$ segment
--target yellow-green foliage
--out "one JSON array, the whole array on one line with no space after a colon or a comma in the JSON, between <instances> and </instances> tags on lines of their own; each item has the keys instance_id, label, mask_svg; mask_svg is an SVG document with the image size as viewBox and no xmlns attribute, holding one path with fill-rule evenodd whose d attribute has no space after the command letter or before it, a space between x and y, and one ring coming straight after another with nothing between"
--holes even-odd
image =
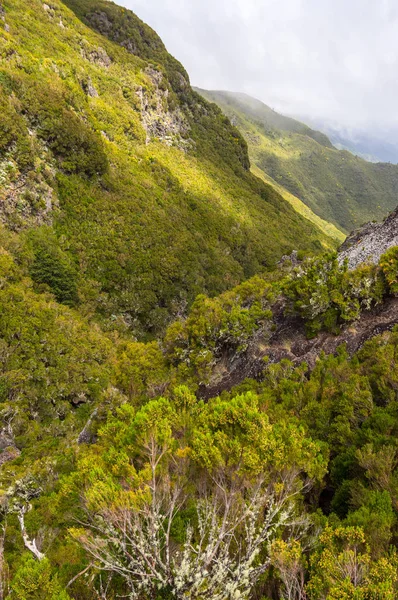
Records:
<instances>
[{"instance_id":1,"label":"yellow-green foliage","mask_svg":"<svg viewBox=\"0 0 398 600\"><path fill-rule=\"evenodd\" d=\"M98 401L110 381L112 369L109 363L112 353L112 345L96 326L90 325L76 313L56 303L51 296L34 292L31 281L22 278L8 252L2 251L0 255L1 283L0 296L0 334L1 342L0 413L4 422L12 421L13 434L18 441L18 447L34 451L34 443L41 426L50 428L56 436L61 434L64 420L68 421L72 415L70 407L91 404Z\"/></svg>"},{"instance_id":2,"label":"yellow-green foliage","mask_svg":"<svg viewBox=\"0 0 398 600\"><path fill-rule=\"evenodd\" d=\"M11 425L18 454L0 470L2 512L8 513L6 554L11 570L11 579L22 593L37 593L36 581L43 581L42 590L60 589L89 564L78 544L91 539L89 532L76 524L93 519L109 518L126 510L145 514L151 505L152 471L149 465L153 452L161 457L155 468L162 493L182 485L184 490L171 532L173 549L185 543L188 531L198 531L197 512L204 490L212 495L218 484L237 486L239 501L234 510L240 510L246 494L259 484L280 494L300 472L318 482L304 502L297 494L295 520L310 519L314 526L302 543L313 542L313 532L325 527L327 518L316 513L320 507L329 515L327 531L313 548L308 563L295 542L277 541L270 554L273 568L254 590L261 596L270 584L288 585L287 573L297 572L307 585L305 592L316 600L324 594L373 593L379 584L388 599L397 592L395 557L387 551L396 531L396 508L398 503L396 405L398 333L393 332L368 342L352 360L342 348L335 356L321 357L310 375L305 365L295 368L287 361L267 367L262 382L247 381L239 388L207 402L198 401L191 389L209 373L209 364L201 356L212 356L215 361L222 352L240 352L259 328L266 331L272 321L269 307L285 284L257 277L215 299L199 298L186 321L170 328L164 343L166 357L157 342L145 344L125 339L115 332L106 335L91 326L77 312L55 302L49 295L36 292L6 250L0 252L0 324L2 368L0 410L5 422ZM28 502L34 508L25 516L28 534L42 538L48 561L36 573L37 563L20 563L22 544L15 512ZM336 579L335 562L351 556L351 531L361 538L357 561L367 565L361 580ZM71 598L94 600L100 582L94 570L91 577L77 579L67 590ZM329 283L341 285L348 272L338 269L332 259ZM78 436L92 415L90 444L77 444ZM127 594L124 583L115 577L109 587L116 594ZM332 490L332 498L325 509L321 489ZM191 384L173 389L176 377Z\"/></svg>"},{"instance_id":3,"label":"yellow-green foliage","mask_svg":"<svg viewBox=\"0 0 398 600\"><path fill-rule=\"evenodd\" d=\"M329 242L321 231L300 216L274 190L250 175L246 144L219 109L192 91L185 70L166 51L160 39L133 14L103 0L80 2L27 3L7 0L4 4L7 29L0 29L0 52L4 58L0 70L0 102L3 114L0 153L0 178L16 206L5 216L14 228L26 228L32 223L25 209L27 204L38 222L44 210L46 223L52 218L52 226L62 251L69 254L69 263L75 265L81 303L106 319L116 317L141 337L162 331L172 315L177 315L200 293L218 294L273 264L279 256L296 248L319 250ZM144 130L142 112L153 111L161 129L165 120L179 117L186 125L163 142ZM21 190L36 179L53 189L53 213L48 214L42 192L37 196ZM106 12L110 25L103 34L92 31L100 26L89 15ZM44 281L64 303L76 303L77 294L69 291L63 299L55 282ZM129 53L121 42L137 51ZM22 194L20 203L14 193Z\"/></svg>"},{"instance_id":4,"label":"yellow-green foliage","mask_svg":"<svg viewBox=\"0 0 398 600\"><path fill-rule=\"evenodd\" d=\"M193 305L187 319L173 323L167 330L164 340L166 355L169 361L177 366L182 376L192 377L196 380L206 380L210 374L216 360L220 358L223 353L232 353L237 355L246 349L249 341L258 328L270 328L272 315L271 304L275 297L271 285L262 278L257 276L219 297L212 299L202 295L198 296Z\"/></svg>"},{"instance_id":5,"label":"yellow-green foliage","mask_svg":"<svg viewBox=\"0 0 398 600\"><path fill-rule=\"evenodd\" d=\"M253 568L262 568L262 578L241 598L288 594L286 574L298 573L306 596L376 598L381 589L385 599L397 597L396 559L388 547L397 536L398 477L397 472L397 331L371 341L351 360L342 349L333 357L320 357L312 373L287 361L267 367L262 382L249 381L222 397L199 402L193 391L212 374L213 367L245 352L256 335L266 339L273 327L273 305L283 292L292 310L315 330L321 327L333 330L388 294L396 292L396 251L391 250L377 267L364 267L351 273L331 258L306 261L290 275L263 273L241 283L244 278L268 269L282 253L294 248L317 251L334 243L295 213L279 195L249 173L245 142L217 108L210 106L190 89L185 70L167 53L158 36L127 11L101 0L38 1L4 0L6 26L0 33L0 171L2 199L9 192L15 203L10 229L0 228L0 583L11 581L10 599L79 600L123 597L131 592L118 571L108 578L97 558L92 565L84 545L95 538L103 549L109 540L85 525L96 523L112 534L113 516L133 517L146 530L155 488L160 494L160 522L170 537L173 554L187 545L196 549L208 502L232 498L227 518L218 507L210 526L221 527L231 518L239 520L229 550L234 561L248 551L245 534L260 525L287 490L292 492L290 508L277 513L285 524L275 523L275 547L265 542L253 557ZM138 91L145 91L152 106L159 90L169 92L162 109L183 112L191 129L172 140L171 148L159 139L146 139ZM33 230L18 190L37 181L53 188L52 216ZM361 582L338 580L334 562L352 554L352 531L359 540L358 560L367 569ZM27 538L35 540L46 558L39 562L27 557L18 519L24 513ZM95 8L107 13L111 26L105 37L92 30L100 26L89 17ZM147 600L170 600L170 585L163 581L145 592ZM143 344L132 333L153 338L173 316L178 316L163 338ZM259 491L263 503L253 524L251 498ZM163 514L169 498L177 498L173 513ZM35 216L40 215L46 200L39 195ZM238 591L246 576L237 568ZM150 69L163 73L157 86ZM119 44L130 41L136 56ZM151 569L151 546L145 557ZM315 546L317 531L325 530ZM163 534L151 538L164 543ZM204 551L210 536L203 536Z\"/></svg>"},{"instance_id":6,"label":"yellow-green foliage","mask_svg":"<svg viewBox=\"0 0 398 600\"><path fill-rule=\"evenodd\" d=\"M67 593L61 586L56 575L52 573L52 568L49 562L46 558L39 562L30 557L26 556L24 562L18 570L11 582L11 586L14 594L21 600L70 600L70 596Z\"/></svg>"},{"instance_id":7,"label":"yellow-green foliage","mask_svg":"<svg viewBox=\"0 0 398 600\"><path fill-rule=\"evenodd\" d=\"M169 373L164 356L159 346L158 342L152 342L145 344L137 342L122 342L118 345L115 363L115 374L117 385L130 400L139 398L156 396L162 393L168 382L169 378Z\"/></svg>"},{"instance_id":8,"label":"yellow-green foliage","mask_svg":"<svg viewBox=\"0 0 398 600\"><path fill-rule=\"evenodd\" d=\"M395 295L398 291L398 247L393 247L388 250L380 259L379 264L391 292Z\"/></svg>"},{"instance_id":9,"label":"yellow-green foliage","mask_svg":"<svg viewBox=\"0 0 398 600\"><path fill-rule=\"evenodd\" d=\"M218 104L227 116L233 119L247 142L251 161L265 177L266 181L274 185L295 207L301 201L311 209L314 214L327 222L333 223L338 229L346 233L368 221L383 219L388 213L396 207L396 187L398 179L398 167L392 164L370 163L345 151L335 149L325 135L313 130L301 123L272 111L268 106L248 96L241 94L200 90L204 97ZM336 232L330 231L329 235L335 236Z\"/></svg>"},{"instance_id":10,"label":"yellow-green foliage","mask_svg":"<svg viewBox=\"0 0 398 600\"><path fill-rule=\"evenodd\" d=\"M339 264L336 255L330 255L325 257L309 259L294 269L284 286L284 293L291 302L290 309L300 315L306 322L308 334L313 335L323 328L333 332L338 332L340 325L345 322L353 321L359 318L362 310L371 308L375 304L380 303L387 291L380 267L375 266L362 265L353 271L348 271L347 266Z\"/></svg>"},{"instance_id":11,"label":"yellow-green foliage","mask_svg":"<svg viewBox=\"0 0 398 600\"><path fill-rule=\"evenodd\" d=\"M372 564L371 557L363 530L358 527L341 527L334 529L327 527L320 537L320 548L313 558L312 575L308 585L309 599L314 600L320 600L326 597L331 600L362 600L377 598L385 600L391 600L395 597L398 583L397 557L393 554L390 560L382 559Z\"/></svg>"}]
</instances>

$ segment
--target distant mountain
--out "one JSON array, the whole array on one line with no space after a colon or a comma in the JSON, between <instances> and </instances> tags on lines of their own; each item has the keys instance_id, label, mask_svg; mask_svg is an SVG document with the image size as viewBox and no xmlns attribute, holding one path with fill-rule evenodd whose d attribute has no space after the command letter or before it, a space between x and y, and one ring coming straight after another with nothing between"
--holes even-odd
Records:
<instances>
[{"instance_id":1,"label":"distant mountain","mask_svg":"<svg viewBox=\"0 0 398 600\"><path fill-rule=\"evenodd\" d=\"M329 148L333 147L331 142L326 135L293 118L280 114L262 102L244 93L234 93L218 91L209 92L196 88L199 93L217 96L221 99L225 105L232 108L237 103L244 108L245 114L255 120L259 121L265 126L269 128L304 135L310 137L322 145Z\"/></svg>"},{"instance_id":2,"label":"distant mountain","mask_svg":"<svg viewBox=\"0 0 398 600\"><path fill-rule=\"evenodd\" d=\"M386 131L374 132L370 132L363 129L352 128L339 125L335 123L320 119L314 119L310 116L302 116L297 117L311 127L313 127L327 136L336 148L348 150L354 154L372 162L389 162L394 164L398 164L398 132L393 128Z\"/></svg>"},{"instance_id":3,"label":"distant mountain","mask_svg":"<svg viewBox=\"0 0 398 600\"><path fill-rule=\"evenodd\" d=\"M326 135L294 119L280 115L261 102L246 95L228 92L197 90L207 99L216 103L239 129L247 141L253 170L257 175L261 171L266 180L274 183L279 191L283 190L308 206L316 215L333 224L346 233L368 221L380 220L398 205L398 166L384 163L374 164L366 161L348 151L336 149Z\"/></svg>"}]
</instances>

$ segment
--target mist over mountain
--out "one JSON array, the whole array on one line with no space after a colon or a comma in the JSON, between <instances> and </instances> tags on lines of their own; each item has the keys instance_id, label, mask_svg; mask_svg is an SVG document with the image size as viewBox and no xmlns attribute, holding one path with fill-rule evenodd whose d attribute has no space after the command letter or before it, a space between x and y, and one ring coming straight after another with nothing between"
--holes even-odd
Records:
<instances>
[{"instance_id":1,"label":"mist over mountain","mask_svg":"<svg viewBox=\"0 0 398 600\"><path fill-rule=\"evenodd\" d=\"M327 119L316 118L306 115L295 116L310 126L326 134L336 148L348 150L354 154L372 162L389 162L394 164L398 164L398 130L393 127L384 130L360 129L340 125Z\"/></svg>"},{"instance_id":2,"label":"mist over mountain","mask_svg":"<svg viewBox=\"0 0 398 600\"><path fill-rule=\"evenodd\" d=\"M382 163L373 164L345 150L340 150L333 146L330 140L325 134L310 127L304 123L278 113L262 102L245 94L222 91L198 90L205 98L216 103L238 128L248 143L252 169L256 174L260 173L281 192L292 201L292 196L306 205L315 215L347 232L368 221L380 220L396 207L398 195L398 167L392 164Z\"/></svg>"}]
</instances>

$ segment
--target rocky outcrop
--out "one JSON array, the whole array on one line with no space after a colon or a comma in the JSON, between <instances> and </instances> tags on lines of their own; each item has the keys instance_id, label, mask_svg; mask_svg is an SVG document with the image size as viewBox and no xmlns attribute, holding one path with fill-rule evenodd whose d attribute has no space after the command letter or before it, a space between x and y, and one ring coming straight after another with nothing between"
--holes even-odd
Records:
<instances>
[{"instance_id":1,"label":"rocky outcrop","mask_svg":"<svg viewBox=\"0 0 398 600\"><path fill-rule=\"evenodd\" d=\"M10 423L4 426L0 431L0 467L4 464L17 458L21 454L20 450L16 447L13 432Z\"/></svg>"},{"instance_id":2,"label":"rocky outcrop","mask_svg":"<svg viewBox=\"0 0 398 600\"><path fill-rule=\"evenodd\" d=\"M0 3L0 21L3 22L3 25L6 32L9 32L10 30L9 26L6 21L6 15L5 10L1 2Z\"/></svg>"},{"instance_id":3,"label":"rocky outcrop","mask_svg":"<svg viewBox=\"0 0 398 600\"><path fill-rule=\"evenodd\" d=\"M339 346L345 345L350 356L359 350L367 340L393 329L398 323L398 297L386 297L383 302L375 306L370 310L364 310L358 320L343 327L338 335L322 332L312 339L307 339L304 321L297 317L286 316L285 303L282 298L273 307L273 332L270 337L266 332L258 331L251 341L245 353L238 355L224 355L215 368L209 383L200 387L198 395L206 399L219 395L223 390L229 390L247 378L261 379L267 365L277 363L284 359L288 359L295 365L306 363L309 371L313 369L321 352L327 354L334 354ZM376 264L384 253L391 247L398 246L398 208L381 223L369 223L351 234L339 249L338 258L340 264L347 260L349 269L354 269L364 263ZM296 251L288 256L283 256L278 264L279 268L297 266L300 262Z\"/></svg>"},{"instance_id":4,"label":"rocky outcrop","mask_svg":"<svg viewBox=\"0 0 398 600\"><path fill-rule=\"evenodd\" d=\"M109 68L112 63L111 59L105 50L101 47L95 47L90 45L86 40L82 40L81 47L81 54L83 58L87 60L91 63L104 68Z\"/></svg>"},{"instance_id":5,"label":"rocky outcrop","mask_svg":"<svg viewBox=\"0 0 398 600\"><path fill-rule=\"evenodd\" d=\"M90 97L95 98L99 96L98 92L89 76L81 81L81 86L85 94Z\"/></svg>"},{"instance_id":6,"label":"rocky outcrop","mask_svg":"<svg viewBox=\"0 0 398 600\"><path fill-rule=\"evenodd\" d=\"M94 443L97 438L95 431L92 430L92 426L93 422L97 415L99 409L95 409L90 416L83 429L80 433L77 440L77 444L87 444Z\"/></svg>"},{"instance_id":7,"label":"rocky outcrop","mask_svg":"<svg viewBox=\"0 0 398 600\"><path fill-rule=\"evenodd\" d=\"M300 318L285 318L282 304L275 315L275 330L269 340L262 338L260 331L245 353L237 357L224 357L222 374L207 385L200 388L198 395L205 399L214 397L240 383L247 378L261 379L267 365L277 363L284 359L288 359L295 365L306 363L309 371L313 369L321 352L328 354L334 354L339 346L345 345L350 356L362 348L364 343L375 336L391 330L398 324L398 298L388 298L381 304L369 311L364 312L359 320L344 327L339 335L322 332L312 339L306 337L304 325Z\"/></svg>"},{"instance_id":8,"label":"rocky outcrop","mask_svg":"<svg viewBox=\"0 0 398 600\"><path fill-rule=\"evenodd\" d=\"M390 247L398 245L398 207L381 223L368 223L348 236L342 245L339 250L339 262L341 263L347 260L349 269L354 269L362 263L369 263L376 264L379 260L382 254L386 252Z\"/></svg>"},{"instance_id":9,"label":"rocky outcrop","mask_svg":"<svg viewBox=\"0 0 398 600\"><path fill-rule=\"evenodd\" d=\"M164 80L163 74L152 67L148 67L145 72L150 81L151 85L147 88L140 86L136 91L141 107L141 117L142 123L147 135L147 144L152 139L158 139L169 146L175 145L182 149L188 149L193 142L187 138L190 128L189 124L181 109L177 107L173 110L169 110L169 90Z\"/></svg>"},{"instance_id":10,"label":"rocky outcrop","mask_svg":"<svg viewBox=\"0 0 398 600\"><path fill-rule=\"evenodd\" d=\"M0 222L6 224L10 229L19 230L28 227L51 223L54 209L58 207L58 200L53 188L49 183L53 177L53 172L50 166L51 162L43 148L43 155L37 158L37 164L33 170L26 172L20 172L17 161L13 155L13 149L0 162ZM34 136L34 132L30 133Z\"/></svg>"}]
</instances>

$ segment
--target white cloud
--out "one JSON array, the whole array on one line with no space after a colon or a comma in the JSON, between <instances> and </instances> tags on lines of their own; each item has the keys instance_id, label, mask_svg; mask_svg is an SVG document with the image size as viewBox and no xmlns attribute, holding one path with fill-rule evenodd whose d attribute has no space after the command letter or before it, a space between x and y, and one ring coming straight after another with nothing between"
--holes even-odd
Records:
<instances>
[{"instance_id":1,"label":"white cloud","mask_svg":"<svg viewBox=\"0 0 398 600\"><path fill-rule=\"evenodd\" d=\"M257 97L273 107L291 114L309 115L315 118L331 120L346 126L364 128L371 130L398 129L398 3L394 0L255 0L118 0L155 29L162 38L170 52L183 63L190 75L193 84L204 88L243 91Z\"/></svg>"}]
</instances>

